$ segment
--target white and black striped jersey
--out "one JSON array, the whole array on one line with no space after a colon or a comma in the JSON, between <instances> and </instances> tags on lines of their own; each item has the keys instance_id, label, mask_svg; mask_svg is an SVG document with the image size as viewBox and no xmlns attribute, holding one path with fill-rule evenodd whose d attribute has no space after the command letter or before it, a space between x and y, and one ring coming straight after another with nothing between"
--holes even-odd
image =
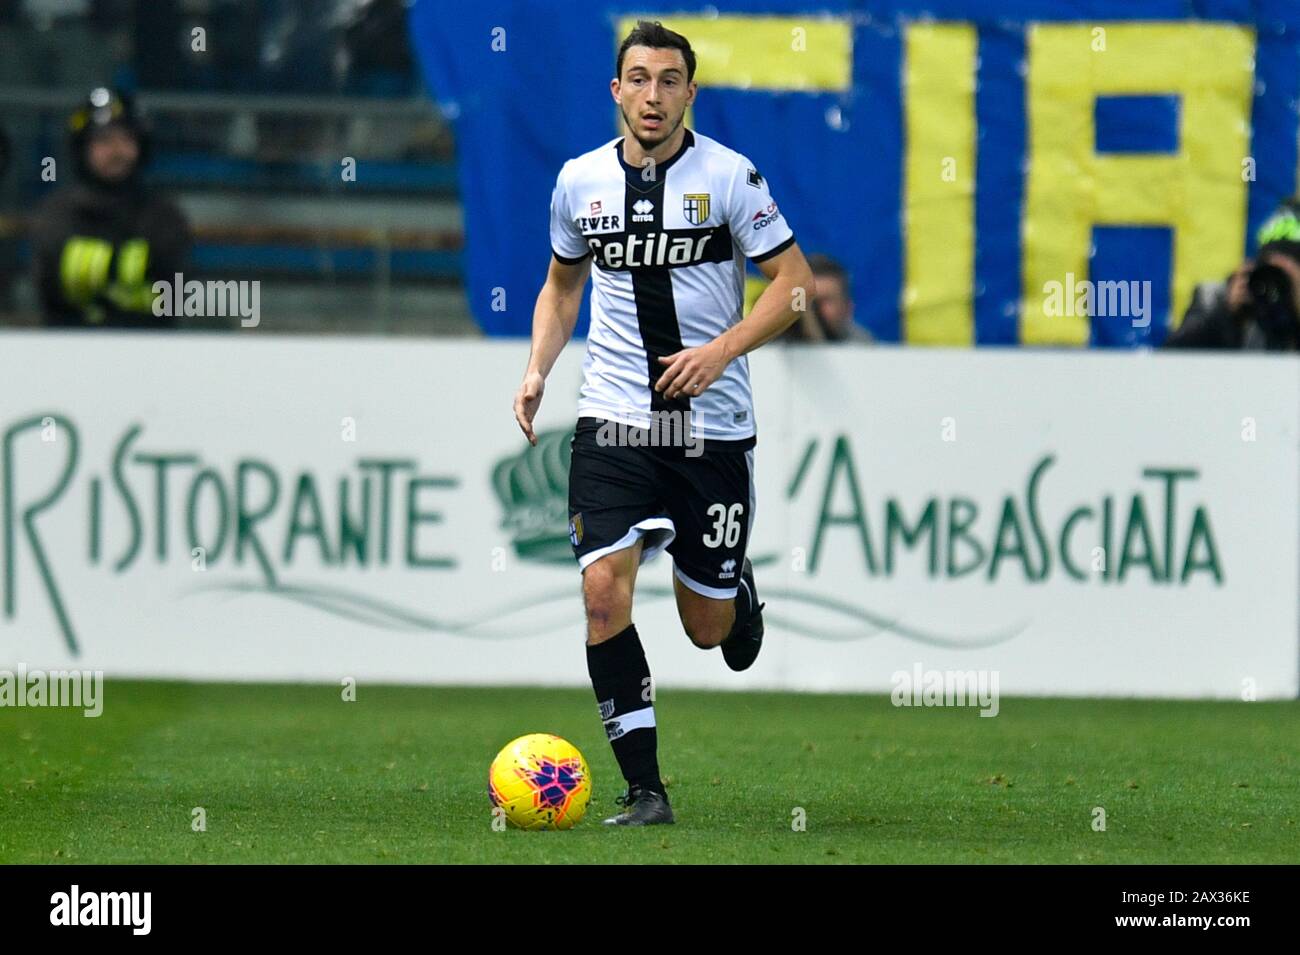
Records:
<instances>
[{"instance_id":1,"label":"white and black striped jersey","mask_svg":"<svg viewBox=\"0 0 1300 955\"><path fill-rule=\"evenodd\" d=\"M624 161L622 136L565 164L559 175L551 204L550 231L553 255L569 265L593 255L591 319L578 414L650 428L658 411L689 412L694 435L711 441L753 443L755 423L747 357L732 360L719 380L698 397L667 400L652 387L665 368L657 358L711 341L742 319L745 257L758 262L782 252L795 241L790 228L771 197L766 182L744 156L688 129L680 151L667 160L640 169Z\"/></svg>"}]
</instances>

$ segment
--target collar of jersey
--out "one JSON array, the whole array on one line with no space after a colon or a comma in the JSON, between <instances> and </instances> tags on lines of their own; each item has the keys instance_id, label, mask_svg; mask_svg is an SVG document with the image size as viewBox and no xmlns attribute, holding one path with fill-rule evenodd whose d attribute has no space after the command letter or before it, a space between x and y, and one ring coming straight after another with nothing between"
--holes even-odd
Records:
<instances>
[{"instance_id":1,"label":"collar of jersey","mask_svg":"<svg viewBox=\"0 0 1300 955\"><path fill-rule=\"evenodd\" d=\"M624 138L620 137L615 144L615 149L618 160L627 175L627 181L635 185L641 182L642 168L631 165L625 160L623 149ZM657 172L661 173L665 171L684 155L688 149L694 145L694 136L690 129L686 128L681 146L674 154L667 159L657 164ZM663 181L657 174L655 181ZM635 175L636 181L632 181Z\"/></svg>"}]
</instances>

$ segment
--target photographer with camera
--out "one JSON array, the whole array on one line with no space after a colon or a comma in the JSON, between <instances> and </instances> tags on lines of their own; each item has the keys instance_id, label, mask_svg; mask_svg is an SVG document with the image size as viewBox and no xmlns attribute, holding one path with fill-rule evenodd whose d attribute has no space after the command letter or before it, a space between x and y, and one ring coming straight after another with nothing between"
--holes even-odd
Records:
<instances>
[{"instance_id":1,"label":"photographer with camera","mask_svg":"<svg viewBox=\"0 0 1300 955\"><path fill-rule=\"evenodd\" d=\"M1244 261L1224 283L1207 283L1197 286L1193 299L1180 326L1169 334L1164 344L1165 348L1190 348L1274 351L1300 351L1300 197L1285 201L1257 232L1257 259Z\"/></svg>"}]
</instances>

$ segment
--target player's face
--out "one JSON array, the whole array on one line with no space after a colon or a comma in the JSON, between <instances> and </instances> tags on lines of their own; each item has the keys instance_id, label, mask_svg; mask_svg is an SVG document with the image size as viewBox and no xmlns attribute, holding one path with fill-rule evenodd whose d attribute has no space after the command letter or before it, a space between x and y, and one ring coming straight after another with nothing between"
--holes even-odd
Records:
<instances>
[{"instance_id":1,"label":"player's face","mask_svg":"<svg viewBox=\"0 0 1300 955\"><path fill-rule=\"evenodd\" d=\"M680 50L632 46L625 52L622 75L611 82L611 90L631 133L644 150L649 151L668 141L681 126L686 108L693 102L697 85L687 81L687 66Z\"/></svg>"}]
</instances>

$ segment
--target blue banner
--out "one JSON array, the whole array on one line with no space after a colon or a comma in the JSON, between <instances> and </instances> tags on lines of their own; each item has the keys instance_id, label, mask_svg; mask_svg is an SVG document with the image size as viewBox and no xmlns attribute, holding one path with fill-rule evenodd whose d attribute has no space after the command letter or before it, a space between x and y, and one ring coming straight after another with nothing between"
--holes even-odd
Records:
<instances>
[{"instance_id":1,"label":"blue banner","mask_svg":"<svg viewBox=\"0 0 1300 955\"><path fill-rule=\"evenodd\" d=\"M804 252L830 254L851 273L858 321L880 340L935 344L1153 345L1180 319L1197 282L1222 278L1251 248L1250 236L1279 200L1297 192L1297 103L1300 99L1300 5L1279 0L1005 0L889 0L867 3L716 0L707 6L648 8L644 0L505 0L475 4L415 0L410 30L432 94L455 125L467 247L467 291L472 312L488 335L527 335L550 255L547 231L551 191L562 162L618 135L609 88L617 45L637 16L655 18L689 37L699 56L699 94L687 124L750 157L768 181Z\"/></svg>"}]
</instances>

